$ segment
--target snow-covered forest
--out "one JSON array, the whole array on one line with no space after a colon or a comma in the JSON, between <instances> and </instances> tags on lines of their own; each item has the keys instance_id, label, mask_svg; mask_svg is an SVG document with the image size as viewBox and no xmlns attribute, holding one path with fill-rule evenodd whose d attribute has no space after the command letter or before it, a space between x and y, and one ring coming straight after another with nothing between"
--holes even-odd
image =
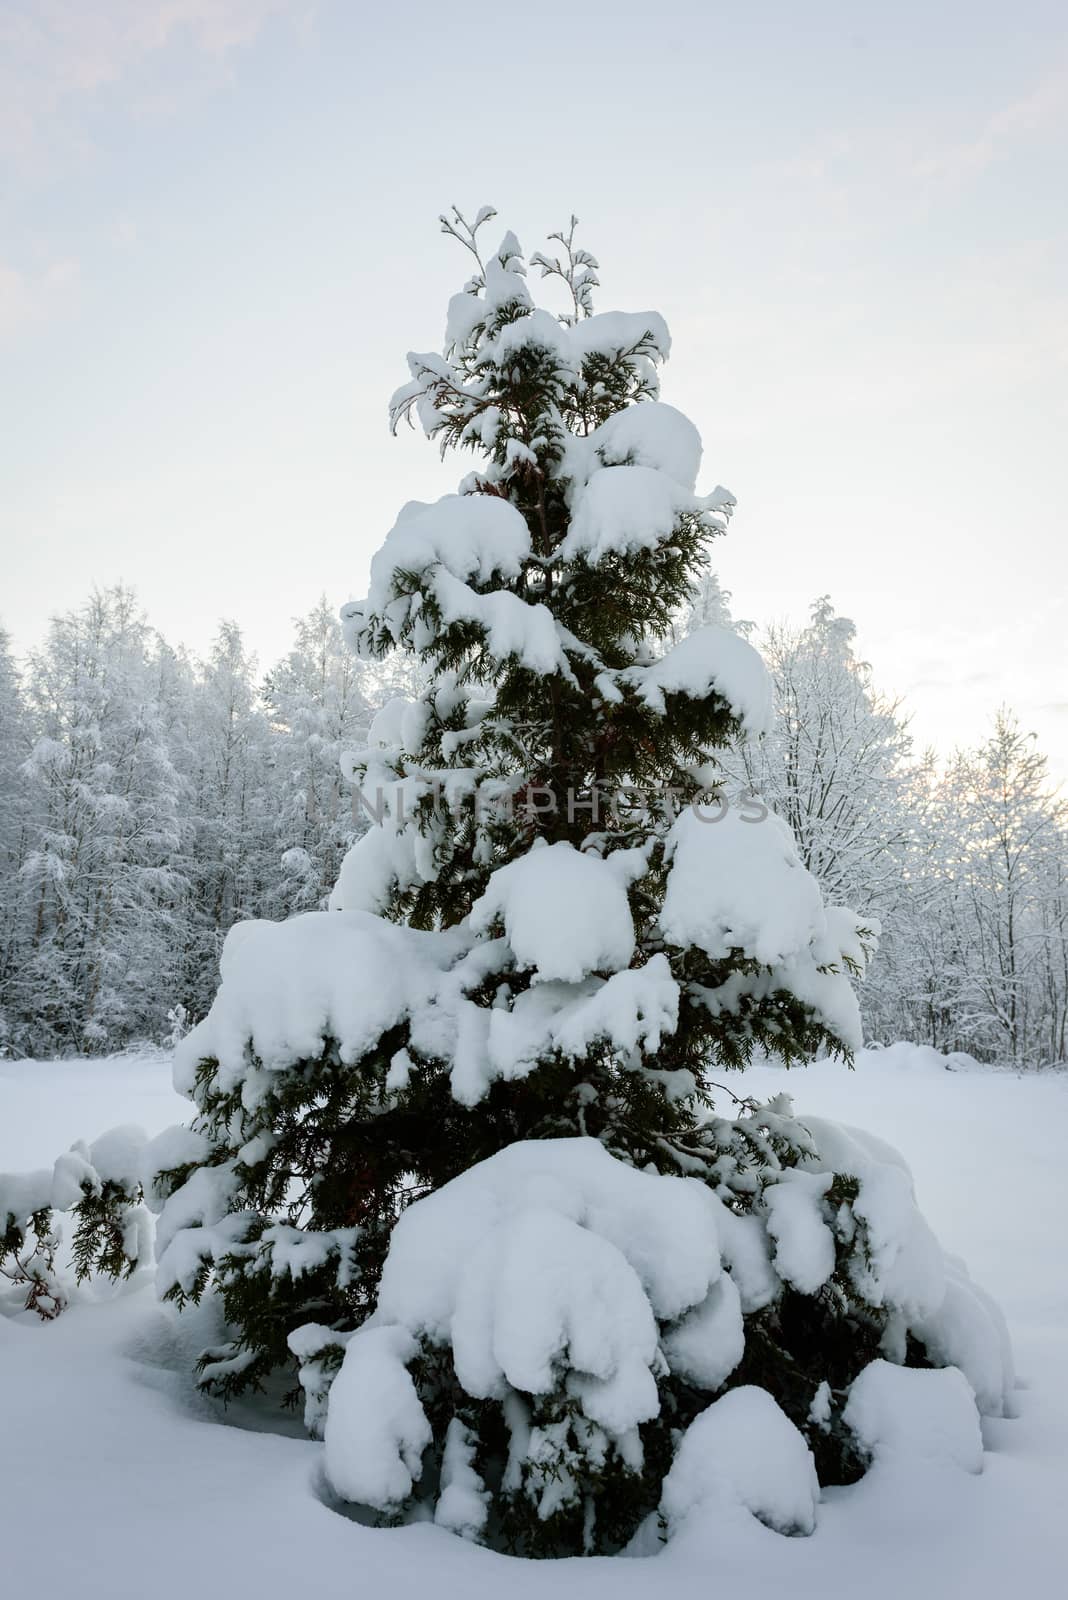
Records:
<instances>
[{"instance_id":1,"label":"snow-covered forest","mask_svg":"<svg viewBox=\"0 0 1068 1600\"><path fill-rule=\"evenodd\" d=\"M336 607L326 599L294 624L292 649L269 667L249 657L238 622L223 622L206 660L159 636L129 590L115 585L54 620L43 646L22 661L0 637L0 1055L37 1057L104 1053L139 1043L175 1040L206 1013L216 989L221 942L235 920L280 918L325 905L347 848L373 820L341 773L342 754L363 744L374 711L413 689L415 668L401 659L361 662L343 642ZM909 732L908 707L880 686L877 671L856 656L854 625L821 596L804 624L737 622L716 576L707 574L674 618L676 640L709 623L735 628L757 645L771 673L775 729L759 746L740 746L722 761L726 788L755 790L791 826L801 858L832 902L860 907L881 924L880 952L859 992L866 1038L873 1043L904 1039L1030 1069L1065 1060L1068 1022L1068 803L1058 797L1034 739L1008 709L991 707L989 736L976 749L918 749Z\"/></svg>"}]
</instances>

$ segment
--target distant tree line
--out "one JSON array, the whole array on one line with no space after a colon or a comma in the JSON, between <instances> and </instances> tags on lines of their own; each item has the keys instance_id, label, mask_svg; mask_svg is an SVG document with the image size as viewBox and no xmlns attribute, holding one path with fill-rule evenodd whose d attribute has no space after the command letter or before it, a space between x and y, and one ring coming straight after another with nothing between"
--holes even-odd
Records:
<instances>
[{"instance_id":1,"label":"distant tree line","mask_svg":"<svg viewBox=\"0 0 1068 1600\"><path fill-rule=\"evenodd\" d=\"M855 627L823 598L814 603L807 626L769 628L756 640L773 678L776 732L758 747L737 752L734 777L750 783L791 824L803 862L820 880L826 899L876 916L882 925L880 950L861 992L867 1039L881 1043L903 1038L1023 1068L1062 1063L1068 1050L1068 804L1049 783L1046 759L1009 709L998 709L981 744L942 756L915 748L901 702L877 691L869 666L854 654ZM713 580L708 610L726 622L724 598Z\"/></svg>"},{"instance_id":2,"label":"distant tree line","mask_svg":"<svg viewBox=\"0 0 1068 1600\"><path fill-rule=\"evenodd\" d=\"M223 622L206 661L170 646L148 623L130 590L115 586L52 622L46 643L18 668L0 632L0 1053L36 1056L111 1051L142 1040L163 1041L204 1014L216 989L221 942L235 920L282 917L323 905L358 826L339 764L342 751L363 744L374 711L409 686L401 666L390 672L360 663L344 646L335 612L324 600L297 622L291 651L262 676L235 623ZM941 760L915 750L900 702L882 696L853 648L855 629L823 599L805 627L771 627L756 639L773 677L777 731L761 745L734 752L723 778L758 789L794 830L802 860L820 880L827 898L880 918L883 945L862 994L868 1038L886 1041L902 1037L1027 1068L1065 1060L1068 1025L1068 807L1049 788L1044 757L1010 713L999 711L983 744ZM710 576L676 626L679 635L705 623L753 630L730 619L728 597Z\"/></svg>"},{"instance_id":3,"label":"distant tree line","mask_svg":"<svg viewBox=\"0 0 1068 1600\"><path fill-rule=\"evenodd\" d=\"M323 903L354 833L349 793L338 766L342 748L361 743L375 706L392 688L345 649L335 612L324 601L296 624L292 650L262 678L236 624L223 622L206 661L174 649L148 624L130 590L118 587L95 593L82 608L54 619L44 646L17 672L5 636L0 646L0 1050L33 1056L112 1050L141 1039L160 1040L206 1012L218 982L218 954L227 929L243 917L281 918Z\"/></svg>"}]
</instances>

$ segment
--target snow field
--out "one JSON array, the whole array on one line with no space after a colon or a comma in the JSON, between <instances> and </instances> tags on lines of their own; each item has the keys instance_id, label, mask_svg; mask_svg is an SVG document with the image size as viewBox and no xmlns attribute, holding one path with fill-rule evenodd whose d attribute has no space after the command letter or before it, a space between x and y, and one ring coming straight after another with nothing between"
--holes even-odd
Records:
<instances>
[{"instance_id":1,"label":"snow field","mask_svg":"<svg viewBox=\"0 0 1068 1600\"><path fill-rule=\"evenodd\" d=\"M354 1582L390 1595L517 1595L646 1596L668 1584L707 1584L710 1569L724 1585L764 1595L876 1596L963 1594L981 1600L1021 1587L1055 1593L1065 1552L1062 1506L1068 1483L1068 1408L1062 1379L1068 1311L1060 1227L1066 1189L1060 1157L1068 1113L1068 1078L951 1070L932 1052L903 1045L861 1054L853 1074L829 1062L791 1073L757 1067L731 1084L762 1098L788 1087L800 1111L866 1127L904 1150L914 1172L920 1205L947 1248L959 1253L1008 1314L1022 1376L1013 1419L985 1419L980 1463L970 1398L953 1372L907 1372L877 1363L854 1390L855 1423L874 1451L874 1466L861 1484L822 1493L811 1538L782 1538L773 1528L804 1528L813 1500L799 1456L790 1467L789 1423L741 1390L710 1408L698 1422L738 1440L729 1481L709 1474L699 1438L683 1442L698 1464L665 1485L665 1510L679 1517L678 1533L654 1562L592 1560L545 1564L502 1558L430 1525L374 1531L340 1514L322 1475L326 1447L283 1433L292 1425L264 1409L240 1407L228 1416L193 1390L188 1366L205 1339L206 1311L179 1320L156 1303L146 1274L119 1289L84 1291L56 1323L0 1319L0 1522L5 1528L5 1574L17 1594L38 1582L43 1551L51 1584L87 1595L185 1597L193 1584L207 1600L243 1592L280 1600L296 1590L350 1596ZM183 1113L162 1059L0 1065L0 1167L44 1167L71 1141L119 1123L140 1122L151 1135ZM477 1520L477 1491L466 1480L462 1438L451 1447L449 1500L439 1520L459 1532ZM781 1470L747 1479L746 1462L767 1457L773 1442ZM119 1511L122 1537L105 1538Z\"/></svg>"}]
</instances>

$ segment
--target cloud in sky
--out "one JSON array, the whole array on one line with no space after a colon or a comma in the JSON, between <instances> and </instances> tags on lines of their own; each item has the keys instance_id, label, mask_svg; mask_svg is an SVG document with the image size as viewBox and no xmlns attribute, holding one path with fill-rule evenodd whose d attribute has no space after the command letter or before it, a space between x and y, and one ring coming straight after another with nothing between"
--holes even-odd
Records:
<instances>
[{"instance_id":1,"label":"cloud in sky","mask_svg":"<svg viewBox=\"0 0 1068 1600\"><path fill-rule=\"evenodd\" d=\"M36 274L27 273L0 259L0 342L32 326L50 315L58 306L67 301L78 280L79 270L76 260L56 260Z\"/></svg>"},{"instance_id":2,"label":"cloud in sky","mask_svg":"<svg viewBox=\"0 0 1068 1600\"><path fill-rule=\"evenodd\" d=\"M70 126L56 129L89 98L119 83L145 61L179 42L187 43L199 56L217 62L254 40L268 21L285 13L298 19L309 14L308 0L91 0L8 0L0 11L0 159L32 165L61 148L76 149L82 141Z\"/></svg>"},{"instance_id":3,"label":"cloud in sky","mask_svg":"<svg viewBox=\"0 0 1068 1600\"><path fill-rule=\"evenodd\" d=\"M1068 131L1068 56L1058 47L1053 63L1035 76L1030 84L995 110L984 112L971 103L956 109L956 120L971 119L973 127L962 134L946 131L946 106L927 104L921 112L873 105L871 119L847 129L828 127L816 137L801 142L790 153L757 164L756 176L801 196L818 195L823 206L843 221L851 219L873 194L911 193L916 210L923 210L938 196L980 180L996 163Z\"/></svg>"},{"instance_id":4,"label":"cloud in sky","mask_svg":"<svg viewBox=\"0 0 1068 1600\"><path fill-rule=\"evenodd\" d=\"M972 138L934 146L916 158L914 169L917 176L947 179L951 181L967 180L983 172L1018 142L1068 127L1068 63L1062 63L1043 75L1026 94L1012 101L991 115Z\"/></svg>"}]
</instances>

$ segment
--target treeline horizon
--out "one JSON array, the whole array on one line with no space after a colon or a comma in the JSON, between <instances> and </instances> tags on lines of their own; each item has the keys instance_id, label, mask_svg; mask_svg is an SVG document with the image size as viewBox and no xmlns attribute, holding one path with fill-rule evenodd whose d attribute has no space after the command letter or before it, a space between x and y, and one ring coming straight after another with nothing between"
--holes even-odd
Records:
<instances>
[{"instance_id":1,"label":"treeline horizon","mask_svg":"<svg viewBox=\"0 0 1068 1600\"><path fill-rule=\"evenodd\" d=\"M416 684L413 666L401 657L367 665L350 652L326 597L295 623L290 651L261 673L235 622L222 622L205 658L169 644L149 623L132 589L116 584L52 620L45 643L18 665L0 627L0 1054L34 1057L103 1053L174 1038L206 1013L218 983L218 958L228 927L250 917L280 918L325 906L346 849L370 821L341 775L341 752L364 744L375 711ZM760 746L733 750L723 763L723 783L750 786L792 827L802 862L818 877L828 903L846 904L883 924L882 947L860 995L868 1041L904 1038L1026 1068L1064 1061L1068 1012L1068 808L1049 783L1045 758L1008 709L993 714L989 736L971 750L915 751L903 702L879 693L870 667L854 654L855 626L821 598L806 625L755 629L730 617L729 598L710 574L675 623L678 637L708 623L747 631L766 659L776 694L776 729Z\"/></svg>"}]
</instances>

